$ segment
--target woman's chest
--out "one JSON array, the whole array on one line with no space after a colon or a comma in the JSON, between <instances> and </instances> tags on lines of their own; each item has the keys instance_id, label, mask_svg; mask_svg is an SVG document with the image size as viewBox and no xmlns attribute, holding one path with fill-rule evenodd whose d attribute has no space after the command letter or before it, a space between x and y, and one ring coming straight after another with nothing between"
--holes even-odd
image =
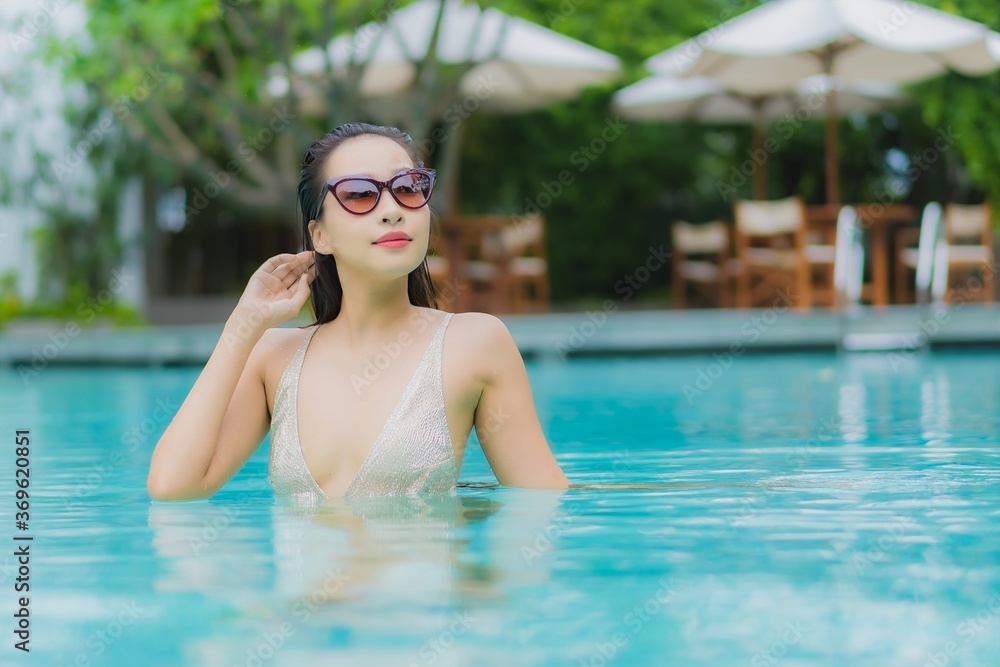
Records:
<instances>
[{"instance_id":1,"label":"woman's chest","mask_svg":"<svg viewBox=\"0 0 1000 667\"><path fill-rule=\"evenodd\" d=\"M325 489L347 487L364 464L366 458L380 440L391 440L398 445L408 438L418 438L421 446L449 446L453 448L456 468L460 467L482 389L473 367L458 349L441 349L438 355L401 355L395 359L372 357L346 358L325 358L322 354L310 355L309 362L283 378L273 369L268 369L265 390L272 415L276 398L294 403L294 409L285 411L296 418L298 441L306 466L317 483ZM279 385L285 383L279 396Z\"/></svg>"}]
</instances>

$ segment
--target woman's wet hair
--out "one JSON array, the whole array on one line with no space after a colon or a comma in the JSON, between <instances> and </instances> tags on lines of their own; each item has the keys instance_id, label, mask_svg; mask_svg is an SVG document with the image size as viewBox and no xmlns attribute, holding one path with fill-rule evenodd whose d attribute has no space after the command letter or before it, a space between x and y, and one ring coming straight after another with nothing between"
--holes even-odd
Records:
<instances>
[{"instance_id":1,"label":"woman's wet hair","mask_svg":"<svg viewBox=\"0 0 1000 667\"><path fill-rule=\"evenodd\" d=\"M382 137L395 141L407 152L415 167L422 168L424 164L409 134L395 127L374 125L360 122L342 124L315 141L304 156L297 191L301 220L302 250L314 250L308 227L310 221L319 218L327 191L326 182L326 165L331 155L343 142L356 137L371 136ZM321 324L335 319L341 310L343 291L334 256L316 253L317 274L311 285L311 301L316 320L313 324ZM437 308L437 303L426 258L408 275L408 292L410 303L417 306Z\"/></svg>"}]
</instances>

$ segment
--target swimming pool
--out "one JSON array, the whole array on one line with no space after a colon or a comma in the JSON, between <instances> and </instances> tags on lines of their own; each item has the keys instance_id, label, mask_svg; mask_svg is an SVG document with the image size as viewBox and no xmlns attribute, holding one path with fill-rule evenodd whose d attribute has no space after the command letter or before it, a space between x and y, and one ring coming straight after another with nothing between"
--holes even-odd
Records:
<instances>
[{"instance_id":1,"label":"swimming pool","mask_svg":"<svg viewBox=\"0 0 1000 667\"><path fill-rule=\"evenodd\" d=\"M1000 358L998 352L936 352L930 355L812 354L553 360L527 364L542 424L571 482L592 484L669 483L677 486L652 490L572 490L564 494L496 488L481 452L471 443L457 497L424 502L395 500L308 511L275 501L266 482L267 446L211 501L151 504L144 488L152 447L197 376L197 368L91 369L51 367L27 384L4 370L1 399L8 443L18 427L32 429L31 654L12 650L15 562L8 548L0 559L5 641L0 653L2 665L366 665L784 665L995 665L1000 663ZM13 474L0 479L0 511L8 541L13 534ZM14 454L6 451L3 469L13 470Z\"/></svg>"}]
</instances>

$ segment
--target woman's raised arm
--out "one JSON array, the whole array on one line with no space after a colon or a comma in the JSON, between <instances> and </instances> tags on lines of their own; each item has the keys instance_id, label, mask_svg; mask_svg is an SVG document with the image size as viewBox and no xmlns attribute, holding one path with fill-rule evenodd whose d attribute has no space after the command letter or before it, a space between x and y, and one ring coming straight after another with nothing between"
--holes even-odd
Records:
<instances>
[{"instance_id":1,"label":"woman's raised arm","mask_svg":"<svg viewBox=\"0 0 1000 667\"><path fill-rule=\"evenodd\" d=\"M186 398L159 440L152 455L146 488L153 500L190 500L210 497L238 471L262 442L270 426L263 381L263 371L268 345L258 345L267 329L295 316L309 297L314 253L308 251L297 254L281 254L267 260L253 275L237 307L227 321L219 342Z\"/></svg>"}]
</instances>

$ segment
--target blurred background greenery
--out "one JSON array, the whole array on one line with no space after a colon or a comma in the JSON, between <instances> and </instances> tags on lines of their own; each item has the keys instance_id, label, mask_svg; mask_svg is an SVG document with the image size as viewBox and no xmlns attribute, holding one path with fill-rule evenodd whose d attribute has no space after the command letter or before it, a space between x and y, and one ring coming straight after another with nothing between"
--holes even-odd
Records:
<instances>
[{"instance_id":1,"label":"blurred background greenery","mask_svg":"<svg viewBox=\"0 0 1000 667\"><path fill-rule=\"evenodd\" d=\"M625 75L612 86L589 89L578 99L524 115L473 114L462 120L459 213L523 213L568 169L573 178L543 211L548 223L551 288L554 302L584 304L616 297L612 286L646 257L648 246L669 246L671 222L730 219L733 199L752 196L750 177L725 198L718 188L749 155L751 127L642 123L617 119L609 106L612 92L647 75L644 59L721 23L721 17L759 6L749 0L595 2L591 0L499 0L491 5L621 57ZM293 55L409 3L345 0L334 3L189 0L143 3L120 0L86 0L89 40L50 39L44 50L69 84L78 83L87 93L68 113L78 141L99 132L111 108L118 133L105 132L87 157L99 175L98 206L88 213L70 212L57 202L47 206L45 227L37 235L40 263L48 272L44 295L56 313L100 292L124 251L115 238L116 195L131 176L143 173L146 191L153 196L183 186L191 199L238 153L238 146L268 124L278 105L260 84L275 65L288 64ZM1000 73L974 79L952 74L912 88L912 102L889 112L842 119L840 130L843 202L895 200L919 206L929 201L1000 200ZM147 235L146 244L169 243L168 263L195 266L156 288L173 294L240 293L252 271L269 255L298 249L295 190L301 156L313 140L346 120L371 120L349 81L329 87L328 114L307 115L290 96L290 130L277 132L180 231ZM819 116L793 133L767 162L770 198L799 194L810 203L823 203L823 123ZM995 0L928 0L929 4L1000 29ZM955 146L912 181L904 177L914 157L931 146L942 129L956 136ZM596 159L581 160L579 150L610 123L625 127ZM670 272L658 271L637 297L639 303L667 304ZM418 143L436 128L416 97L410 131ZM2 309L9 317L13 311L8 279ZM429 166L438 166L443 150L428 155ZM438 84L447 85L449 73L438 67ZM50 171L36 175L39 181L58 182Z\"/></svg>"}]
</instances>

